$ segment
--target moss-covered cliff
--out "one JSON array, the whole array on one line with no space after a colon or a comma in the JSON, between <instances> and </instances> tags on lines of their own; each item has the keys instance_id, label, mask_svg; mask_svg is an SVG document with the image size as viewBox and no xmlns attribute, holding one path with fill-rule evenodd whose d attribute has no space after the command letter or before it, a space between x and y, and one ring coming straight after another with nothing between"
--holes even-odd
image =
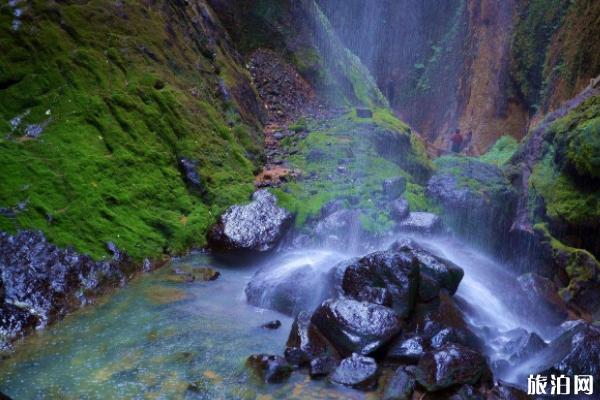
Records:
<instances>
[{"instance_id":1,"label":"moss-covered cliff","mask_svg":"<svg viewBox=\"0 0 600 400\"><path fill-rule=\"evenodd\" d=\"M224 206L246 199L252 190L253 172L260 158L259 104L238 56L211 10L202 1L187 5L177 1L137 4L125 2L64 2L28 1L0 8L0 189L0 229L6 231L27 228L41 229L58 245L70 245L98 257L104 254L104 243L111 240L134 256L152 256L203 244L205 230ZM197 193L186 185L178 160L184 157L193 160L202 182L203 194Z\"/></svg>"}]
</instances>

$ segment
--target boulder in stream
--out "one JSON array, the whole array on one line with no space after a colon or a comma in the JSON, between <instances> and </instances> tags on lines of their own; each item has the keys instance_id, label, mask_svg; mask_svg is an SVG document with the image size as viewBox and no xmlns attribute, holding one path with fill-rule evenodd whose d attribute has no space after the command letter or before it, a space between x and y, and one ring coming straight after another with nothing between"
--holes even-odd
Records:
<instances>
[{"instance_id":1,"label":"boulder in stream","mask_svg":"<svg viewBox=\"0 0 600 400\"><path fill-rule=\"evenodd\" d=\"M221 215L217 223L211 229L208 234L208 240L211 247L223 251L247 251L262 252L272 250L289 226L292 220L292 214L277 206L277 198L267 190L263 189L254 193L251 202L245 205L236 205L229 208L225 213Z\"/></svg>"},{"instance_id":2,"label":"boulder in stream","mask_svg":"<svg viewBox=\"0 0 600 400\"><path fill-rule=\"evenodd\" d=\"M371 389L376 387L379 369L375 359L359 355L360 354L353 353L350 357L343 359L339 365L331 375L329 379L333 382L359 389Z\"/></svg>"},{"instance_id":3,"label":"boulder in stream","mask_svg":"<svg viewBox=\"0 0 600 400\"><path fill-rule=\"evenodd\" d=\"M399 333L402 327L402 322L396 311L381 305L363 302L351 299L340 298L327 300L320 305L314 313L311 319L312 322L343 356L355 353L367 355L378 349Z\"/></svg>"},{"instance_id":4,"label":"boulder in stream","mask_svg":"<svg viewBox=\"0 0 600 400\"><path fill-rule=\"evenodd\" d=\"M344 274L342 285L345 294L357 300L388 306L396 311L400 317L406 317L413 310L419 285L419 267L414 257L408 254L391 251L382 251L370 254L358 260L347 267Z\"/></svg>"},{"instance_id":5,"label":"boulder in stream","mask_svg":"<svg viewBox=\"0 0 600 400\"><path fill-rule=\"evenodd\" d=\"M296 317L294 321L287 341L285 355L287 360L294 365L303 365L312 361L313 359L325 357L338 358L337 352L333 346L323 335L311 321L311 315L306 312L300 312Z\"/></svg>"}]
</instances>

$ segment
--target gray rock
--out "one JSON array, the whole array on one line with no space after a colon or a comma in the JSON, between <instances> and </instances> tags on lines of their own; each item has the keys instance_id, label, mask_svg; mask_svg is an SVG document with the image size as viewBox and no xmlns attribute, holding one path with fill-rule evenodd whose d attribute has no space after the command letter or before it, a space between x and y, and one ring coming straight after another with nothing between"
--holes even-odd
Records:
<instances>
[{"instance_id":1,"label":"gray rock","mask_svg":"<svg viewBox=\"0 0 600 400\"><path fill-rule=\"evenodd\" d=\"M214 249L229 251L249 251L262 252L272 250L289 226L292 220L292 214L277 206L276 197L266 190L258 190L252 197L252 202L246 205L238 205L230 207L219 219L218 223L209 230L208 239L209 243Z\"/></svg>"},{"instance_id":2,"label":"gray rock","mask_svg":"<svg viewBox=\"0 0 600 400\"><path fill-rule=\"evenodd\" d=\"M398 224L398 229L402 231L410 232L427 235L441 233L443 229L443 224L441 219L437 215L426 212L411 212L407 218Z\"/></svg>"},{"instance_id":3,"label":"gray rock","mask_svg":"<svg viewBox=\"0 0 600 400\"><path fill-rule=\"evenodd\" d=\"M276 383L284 381L291 375L292 367L283 357L273 355L260 354L256 355L253 355L248 358L246 364L249 368L253 369L257 376L261 378L264 382L271 383Z\"/></svg>"}]
</instances>

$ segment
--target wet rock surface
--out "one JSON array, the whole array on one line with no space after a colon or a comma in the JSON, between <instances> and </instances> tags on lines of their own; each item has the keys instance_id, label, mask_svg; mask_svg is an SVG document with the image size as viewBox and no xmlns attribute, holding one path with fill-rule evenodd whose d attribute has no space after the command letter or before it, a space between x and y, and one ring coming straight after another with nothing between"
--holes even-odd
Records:
<instances>
[{"instance_id":1,"label":"wet rock surface","mask_svg":"<svg viewBox=\"0 0 600 400\"><path fill-rule=\"evenodd\" d=\"M463 346L453 344L451 345L445 345L438 349L427 353L421 358L415 371L416 381L429 391L436 391L454 386L465 384L476 384L488 373L488 368L484 357L480 354Z\"/></svg>"},{"instance_id":2,"label":"wet rock surface","mask_svg":"<svg viewBox=\"0 0 600 400\"><path fill-rule=\"evenodd\" d=\"M238 205L230 207L219 219L218 223L209 231L208 240L211 247L221 251L247 251L262 252L272 250L291 222L292 218L291 214L285 210L277 206L277 201L274 195L264 189L253 193L252 202L246 205Z\"/></svg>"},{"instance_id":3,"label":"wet rock surface","mask_svg":"<svg viewBox=\"0 0 600 400\"><path fill-rule=\"evenodd\" d=\"M379 369L375 359L363 356L353 353L350 357L343 359L335 370L330 376L330 381L359 389L370 389L376 386Z\"/></svg>"},{"instance_id":4,"label":"wet rock surface","mask_svg":"<svg viewBox=\"0 0 600 400\"><path fill-rule=\"evenodd\" d=\"M395 200L391 203L390 209L390 215L397 221L401 221L408 217L410 213L410 208L409 204L405 199L400 197Z\"/></svg>"},{"instance_id":5,"label":"wet rock surface","mask_svg":"<svg viewBox=\"0 0 600 400\"><path fill-rule=\"evenodd\" d=\"M311 321L335 347L343 355L357 353L365 355L372 353L396 335L402 328L401 318L390 308L376 304L361 302L350 299L329 299L319 306L312 316Z\"/></svg>"},{"instance_id":6,"label":"wet rock surface","mask_svg":"<svg viewBox=\"0 0 600 400\"><path fill-rule=\"evenodd\" d=\"M347 267L343 279L342 287L345 293L354 299L387 306L394 309L400 317L406 317L413 310L419 285L419 266L411 255L390 251L373 253L360 259Z\"/></svg>"},{"instance_id":7,"label":"wet rock surface","mask_svg":"<svg viewBox=\"0 0 600 400\"><path fill-rule=\"evenodd\" d=\"M43 327L49 323L61 318L69 312L90 302L105 289L123 284L127 278L123 271L133 271L134 266L127 256L112 244L113 260L97 262L85 255L79 254L70 248L62 249L48 242L41 232L22 231L14 235L0 233L0 276L2 292L0 320L0 342L10 341L22 335L34 327Z\"/></svg>"}]
</instances>

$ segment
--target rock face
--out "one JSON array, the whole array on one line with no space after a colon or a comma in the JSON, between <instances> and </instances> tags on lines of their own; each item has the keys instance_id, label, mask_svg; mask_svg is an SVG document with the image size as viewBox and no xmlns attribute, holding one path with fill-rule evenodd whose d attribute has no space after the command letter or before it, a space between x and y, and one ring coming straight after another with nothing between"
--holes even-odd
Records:
<instances>
[{"instance_id":1,"label":"rock face","mask_svg":"<svg viewBox=\"0 0 600 400\"><path fill-rule=\"evenodd\" d=\"M133 267L127 256L117 251L119 255L118 260L109 262L95 262L89 256L81 255L70 249L61 249L49 243L41 232L22 231L13 236L4 233L0 233L0 306L0 343L9 341L20 336L33 327L41 327L62 317L70 311L86 304L97 294L107 287L121 285L126 279L126 275L121 271Z\"/></svg>"},{"instance_id":2,"label":"rock face","mask_svg":"<svg viewBox=\"0 0 600 400\"><path fill-rule=\"evenodd\" d=\"M253 355L248 358L246 363L262 380L268 383L278 383L288 378L292 371L292 367L283 357L272 355L258 354L260 355Z\"/></svg>"},{"instance_id":3,"label":"rock face","mask_svg":"<svg viewBox=\"0 0 600 400\"><path fill-rule=\"evenodd\" d=\"M348 299L331 299L326 301L314 312L311 321L335 347L343 355L349 355L355 353L367 355L375 351L397 334L402 326L400 318L392 309L384 306Z\"/></svg>"},{"instance_id":4,"label":"rock face","mask_svg":"<svg viewBox=\"0 0 600 400\"><path fill-rule=\"evenodd\" d=\"M443 229L443 224L441 219L437 215L426 212L410 212L407 218L398 224L398 229L402 231L411 232L426 235L430 235L440 233Z\"/></svg>"},{"instance_id":5,"label":"rock face","mask_svg":"<svg viewBox=\"0 0 600 400\"><path fill-rule=\"evenodd\" d=\"M411 255L390 251L372 253L348 266L345 272L342 285L344 292L349 296L357 300L383 305L394 309L400 317L406 317L413 309L419 285L419 266Z\"/></svg>"},{"instance_id":6,"label":"rock face","mask_svg":"<svg viewBox=\"0 0 600 400\"><path fill-rule=\"evenodd\" d=\"M350 357L343 359L330 377L330 381L360 389L368 389L373 388L376 384L378 372L378 367L376 361L372 358L363 356L353 353Z\"/></svg>"},{"instance_id":7,"label":"rock face","mask_svg":"<svg viewBox=\"0 0 600 400\"><path fill-rule=\"evenodd\" d=\"M533 310L539 310L545 314L554 318L553 323L558 325L568 317L568 311L565 303L558 293L558 289L554 283L548 279L533 273L529 273L523 275L518 278L518 282L526 295L528 302Z\"/></svg>"},{"instance_id":8,"label":"rock face","mask_svg":"<svg viewBox=\"0 0 600 400\"><path fill-rule=\"evenodd\" d=\"M459 345L445 345L439 349L425 354L421 359L415 372L417 381L429 391L436 391L454 386L465 384L477 384L488 370L486 362L482 355L474 351Z\"/></svg>"},{"instance_id":9,"label":"rock face","mask_svg":"<svg viewBox=\"0 0 600 400\"><path fill-rule=\"evenodd\" d=\"M276 205L277 201L274 195L266 190L259 190L253 194L251 203L242 206L238 205L230 207L219 219L218 223L209 231L208 238L209 243L213 248L224 251L251 251L262 252L272 250L290 224L292 217L290 213Z\"/></svg>"}]
</instances>

